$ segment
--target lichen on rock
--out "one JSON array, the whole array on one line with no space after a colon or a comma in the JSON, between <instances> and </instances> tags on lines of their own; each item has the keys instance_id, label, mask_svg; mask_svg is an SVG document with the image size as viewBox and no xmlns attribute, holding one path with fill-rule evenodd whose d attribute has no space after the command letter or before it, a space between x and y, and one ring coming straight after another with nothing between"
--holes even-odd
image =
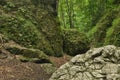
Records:
<instances>
[{"instance_id":1,"label":"lichen on rock","mask_svg":"<svg viewBox=\"0 0 120 80\"><path fill-rule=\"evenodd\" d=\"M78 55L73 58L67 63L62 66L54 73L53 74L51 78L48 80L119 80L120 78L120 48L118 47L116 47L112 45L108 45L108 46L97 48L90 49L89 51L84 54Z\"/></svg>"}]
</instances>

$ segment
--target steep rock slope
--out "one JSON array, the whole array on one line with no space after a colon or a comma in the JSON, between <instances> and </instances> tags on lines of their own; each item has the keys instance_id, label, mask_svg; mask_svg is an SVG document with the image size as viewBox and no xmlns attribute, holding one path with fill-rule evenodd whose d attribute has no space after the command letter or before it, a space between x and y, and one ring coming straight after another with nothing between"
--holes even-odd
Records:
<instances>
[{"instance_id":1,"label":"steep rock slope","mask_svg":"<svg viewBox=\"0 0 120 80\"><path fill-rule=\"evenodd\" d=\"M120 43L119 37L120 39L119 35L120 37L119 33L120 23L120 9L119 2L114 8L107 11L99 21L93 29L89 31L91 33L89 34L92 39L91 39L93 44L91 44L95 46L99 47L97 46L110 45L108 44L112 45L113 44L117 46L120 46L119 42ZM113 6L115 6L114 4Z\"/></svg>"},{"instance_id":2,"label":"steep rock slope","mask_svg":"<svg viewBox=\"0 0 120 80\"><path fill-rule=\"evenodd\" d=\"M0 0L0 33L1 33L9 40L13 40L19 44L26 47L39 49L46 53L47 55L60 56L63 54L62 45L62 38L60 29L59 24L57 21L57 14L56 10L57 4L57 0L51 0L53 1L47 0L4 0Z\"/></svg>"}]
</instances>

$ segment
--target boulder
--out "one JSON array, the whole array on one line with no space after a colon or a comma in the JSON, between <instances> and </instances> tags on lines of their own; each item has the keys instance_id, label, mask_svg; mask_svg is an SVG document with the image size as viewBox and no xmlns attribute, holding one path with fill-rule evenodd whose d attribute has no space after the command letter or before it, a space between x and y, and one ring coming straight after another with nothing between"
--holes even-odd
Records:
<instances>
[{"instance_id":1,"label":"boulder","mask_svg":"<svg viewBox=\"0 0 120 80\"><path fill-rule=\"evenodd\" d=\"M62 66L54 73L53 74L49 80L120 80L120 48L118 47L116 47L112 45L108 45L108 46L97 48L90 49L89 51L84 54L78 55L73 58L67 63Z\"/></svg>"},{"instance_id":2,"label":"boulder","mask_svg":"<svg viewBox=\"0 0 120 80\"><path fill-rule=\"evenodd\" d=\"M8 43L5 43L4 45L5 49L16 56L16 58L24 62L28 62L29 60L29 62L42 63L51 63L51 60L50 62L49 58L44 52L37 49L27 48L21 46L12 41Z\"/></svg>"},{"instance_id":3,"label":"boulder","mask_svg":"<svg viewBox=\"0 0 120 80\"><path fill-rule=\"evenodd\" d=\"M63 32L63 48L64 52L72 56L74 56L78 54L85 53L89 48L89 40L85 34L78 31L79 30L73 29L64 29Z\"/></svg>"}]
</instances>

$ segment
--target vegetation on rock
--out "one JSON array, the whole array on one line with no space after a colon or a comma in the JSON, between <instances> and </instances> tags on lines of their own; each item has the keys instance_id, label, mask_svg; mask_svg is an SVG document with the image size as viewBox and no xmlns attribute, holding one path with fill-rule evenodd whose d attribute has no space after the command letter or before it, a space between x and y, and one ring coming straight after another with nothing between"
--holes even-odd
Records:
<instances>
[{"instance_id":1,"label":"vegetation on rock","mask_svg":"<svg viewBox=\"0 0 120 80\"><path fill-rule=\"evenodd\" d=\"M41 6L37 6L32 3L32 0L31 1L27 0L28 1L9 0L5 0L7 1L1 1L0 12L1 12L0 19L0 28L1 26L0 33L1 33L6 36L9 40L13 40L19 44L26 47L30 48L34 48L42 50L45 54L55 56L61 56L63 55L62 44L62 38L59 25L58 24L55 19L56 19L56 15L55 17L48 9L44 9L45 6L47 6L47 4L42 7ZM41 3L38 3L38 5L41 5ZM29 5L24 5L27 4ZM50 7L53 8L55 7ZM56 11L55 12L56 14ZM47 15L49 16L46 16Z\"/></svg>"},{"instance_id":2,"label":"vegetation on rock","mask_svg":"<svg viewBox=\"0 0 120 80\"><path fill-rule=\"evenodd\" d=\"M120 2L115 0L103 0L105 1L97 0L99 1L88 0L84 1L80 0L73 0L75 1L69 0L60 0L62 1L56 0L27 0L20 0L22 1L16 0L0 0L0 33L3 34L8 41L11 40L15 41L18 44L29 49L33 49L38 50L43 52L43 54L51 56L55 56L60 57L58 56L63 56L63 53L66 53L70 55L74 55L83 53L89 49L89 47L93 46L96 47L105 45L109 44L113 44L120 47L119 42L119 24L120 18L119 20L120 12L120 8L119 4ZM61 25L62 27L59 26ZM79 30L74 30L77 29Z\"/></svg>"},{"instance_id":3,"label":"vegetation on rock","mask_svg":"<svg viewBox=\"0 0 120 80\"><path fill-rule=\"evenodd\" d=\"M105 43L105 45L109 44L113 44L117 46L120 46L120 31L119 33L120 27L120 16L119 18L120 14L120 7L115 10L117 14L116 13L116 18L112 21L112 25L108 30L106 36L104 45Z\"/></svg>"},{"instance_id":4,"label":"vegetation on rock","mask_svg":"<svg viewBox=\"0 0 120 80\"><path fill-rule=\"evenodd\" d=\"M90 35L91 35L93 41L93 45L99 47L97 46L101 46L109 44L113 44L117 46L119 46L119 31L118 31L120 26L118 25L120 24L119 20L120 12L120 8L118 8L120 7L116 8L107 12L99 21L93 29L94 30L89 31L93 33L89 34Z\"/></svg>"},{"instance_id":5,"label":"vegetation on rock","mask_svg":"<svg viewBox=\"0 0 120 80\"><path fill-rule=\"evenodd\" d=\"M74 55L85 53L89 48L89 40L85 34L78 31L79 30L73 29L64 29L63 32L63 48L64 52L72 56L76 56Z\"/></svg>"},{"instance_id":6,"label":"vegetation on rock","mask_svg":"<svg viewBox=\"0 0 120 80\"><path fill-rule=\"evenodd\" d=\"M118 58L119 54L119 50L115 47L114 46L110 47L114 52L114 53L110 51L112 50L107 49L105 50L102 48L98 49L92 52L85 53L89 48L92 48L107 45L111 45L120 46L120 0L0 0L0 62L4 62L3 60L10 62L13 60L13 64L15 60L20 62L16 62L21 64L21 62L20 61L28 63L34 62L34 64L33 65L37 63L47 63L43 69L51 75L56 69L53 67L53 63L56 67L58 67L68 61L73 56L80 54L85 56L78 59L84 61L83 63L79 62L74 62L69 65L75 65L75 68L71 66L70 67L71 70L66 70L68 71L75 70L72 72L74 75L74 71L76 71L76 66L80 67L80 69L90 66L94 71L96 66L97 69L100 62L94 64L94 59L99 57L100 55L100 60L104 62L103 60L106 60L105 64L109 59L113 62L109 65L113 66L114 64L113 63L118 64L116 60L120 60ZM99 72L94 72L90 74L86 72L85 73L86 75L91 76L93 80L94 78L94 74L97 78L102 75L100 74L96 75ZM3 72L2 71L0 66L0 73L3 73L4 73L4 69ZM108 76L103 78L106 80L107 79L109 80ZM80 74L77 74L78 72L73 76L74 77ZM85 68L91 71L89 72L92 72L90 68ZM0 80L5 80L1 77L0 75ZM16 78L11 78L12 80L16 80ZM87 61L82 60L86 58ZM6 65L2 63L1 63L1 65ZM29 66L25 67L29 69ZM71 76L71 73L67 74ZM79 78L83 80L85 78ZM50 66L47 64L50 63ZM22 78L25 79L29 79L27 78ZM30 70L33 69L32 67ZM93 62L93 64L90 63ZM37 64L40 65L42 64ZM101 65L104 66L106 65ZM61 74L59 77L60 78ZM62 78L64 77L63 75Z\"/></svg>"}]
</instances>

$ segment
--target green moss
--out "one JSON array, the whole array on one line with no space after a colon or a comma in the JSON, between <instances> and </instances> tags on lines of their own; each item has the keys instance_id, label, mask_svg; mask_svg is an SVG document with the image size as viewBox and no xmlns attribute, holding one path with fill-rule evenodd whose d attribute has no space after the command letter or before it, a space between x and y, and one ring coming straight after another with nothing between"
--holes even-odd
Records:
<instances>
[{"instance_id":1,"label":"green moss","mask_svg":"<svg viewBox=\"0 0 120 80\"><path fill-rule=\"evenodd\" d=\"M41 20L40 20L39 24L42 26L38 26L38 28L40 31L40 33L41 31L48 40L55 54L54 55L58 57L62 56L63 54L63 48L62 50L63 43L61 30L59 25L55 18L51 17L51 15L49 14L47 14L47 18L45 15L44 18ZM38 16L38 21L40 19ZM43 26L45 27L40 27Z\"/></svg>"},{"instance_id":2,"label":"green moss","mask_svg":"<svg viewBox=\"0 0 120 80\"><path fill-rule=\"evenodd\" d=\"M113 24L111 28L107 31L107 33L105 41L105 45L109 44L113 44L117 46L120 46L120 18L119 17L115 19L112 24Z\"/></svg>"},{"instance_id":3,"label":"green moss","mask_svg":"<svg viewBox=\"0 0 120 80\"><path fill-rule=\"evenodd\" d=\"M85 34L78 31L79 30L71 29L65 29L67 30L62 30L64 31L63 34L64 41L63 42L63 46L64 52L68 54L73 56L78 54L85 53L89 48L89 41Z\"/></svg>"},{"instance_id":4,"label":"green moss","mask_svg":"<svg viewBox=\"0 0 120 80\"><path fill-rule=\"evenodd\" d=\"M97 28L95 25L91 30L87 31L89 32L87 33L86 34L90 40L93 39L93 34L96 32Z\"/></svg>"},{"instance_id":5,"label":"green moss","mask_svg":"<svg viewBox=\"0 0 120 80\"><path fill-rule=\"evenodd\" d=\"M0 25L2 26L0 32L6 36L11 40L13 40L21 45L22 45L29 48L36 48L42 50L47 54L49 55L53 55L54 52L52 50L50 45L49 44L49 43L42 34L43 33L40 33L38 29L36 27L32 22L33 21L28 20L23 17L20 16L16 17L6 17L6 18L3 16L2 15L3 19L2 18L0 19L4 22Z\"/></svg>"},{"instance_id":6,"label":"green moss","mask_svg":"<svg viewBox=\"0 0 120 80\"><path fill-rule=\"evenodd\" d=\"M21 45L16 45L15 43L13 44L9 44L11 45L6 46L6 50L7 50L13 54L21 56L19 58L20 60L25 62L26 61L40 63L47 63L45 62L50 63L52 62L49 60L49 58L44 52L37 49L27 48L19 46Z\"/></svg>"},{"instance_id":7,"label":"green moss","mask_svg":"<svg viewBox=\"0 0 120 80\"><path fill-rule=\"evenodd\" d=\"M23 51L22 49L20 53L27 59L31 62L43 63L47 62L47 63L51 62L48 57L48 56L44 54L46 53L41 52L43 51L32 49L24 49Z\"/></svg>"},{"instance_id":8,"label":"green moss","mask_svg":"<svg viewBox=\"0 0 120 80\"><path fill-rule=\"evenodd\" d=\"M13 40L21 45L26 47L29 48L34 48L39 49L46 53L48 55L57 56L61 56L63 55L62 42L62 38L60 28L56 20L56 16L53 16L52 13L48 12L50 11L46 9L42 9L41 7L33 5L31 1L32 0L20 0L22 1L16 0L10 0L12 1L6 0L4 6L2 6L0 7L2 15L0 15L0 33L4 34L9 40ZM27 6L24 5L28 4L27 5ZM47 6L46 4L45 6Z\"/></svg>"},{"instance_id":9,"label":"green moss","mask_svg":"<svg viewBox=\"0 0 120 80\"><path fill-rule=\"evenodd\" d=\"M110 11L107 11L105 15L101 18L94 28L90 31L89 30L89 35L91 39L92 43L92 45L94 45L96 47L102 46L108 44L113 44L113 42L117 39L115 37L111 37L113 36L113 31L114 31L113 27L115 27L115 24L119 24L116 22L120 22L115 20L120 16L118 16L119 12L119 8L116 8ZM111 35L112 33L112 36ZM94 37L91 37L92 36Z\"/></svg>"}]
</instances>

